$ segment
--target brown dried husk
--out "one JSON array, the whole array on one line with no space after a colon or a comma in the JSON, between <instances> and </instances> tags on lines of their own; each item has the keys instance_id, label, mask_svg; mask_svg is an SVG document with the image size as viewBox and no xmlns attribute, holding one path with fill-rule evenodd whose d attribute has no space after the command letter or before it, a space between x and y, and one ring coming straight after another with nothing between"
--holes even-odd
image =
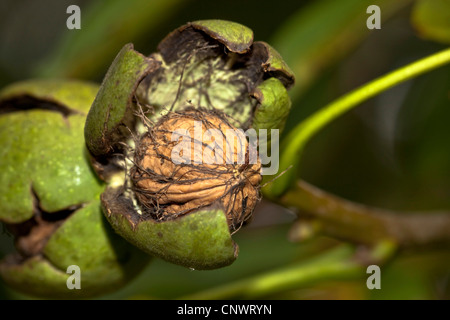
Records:
<instances>
[{"instance_id":1,"label":"brown dried husk","mask_svg":"<svg viewBox=\"0 0 450 320\"><path fill-rule=\"evenodd\" d=\"M147 132L141 136L136 146L134 164L130 172L134 192L144 212L149 214L155 219L162 221L172 219L205 207L215 206L222 207L226 213L229 226L231 231L239 229L245 221L250 218L256 205L260 198L261 166L259 158L252 165L251 155L256 155L256 146L250 145L244 134L235 134L234 151L226 139L227 129L233 132L238 132L228 121L224 114L216 110L194 109L190 108L179 112L172 112L161 118L155 126L149 126ZM191 149L190 163L175 164L171 158L173 148L178 144L185 141ZM204 132L209 129L218 129L224 142L217 145L215 150L208 147L215 139L210 137L205 140ZM201 121L203 141L198 140L194 135L194 121ZM175 131L185 129L189 136L172 141L172 135ZM241 150L245 155L245 162L238 163L238 155ZM196 164L195 160L202 160ZM178 154L183 157L182 151Z\"/></svg>"}]
</instances>

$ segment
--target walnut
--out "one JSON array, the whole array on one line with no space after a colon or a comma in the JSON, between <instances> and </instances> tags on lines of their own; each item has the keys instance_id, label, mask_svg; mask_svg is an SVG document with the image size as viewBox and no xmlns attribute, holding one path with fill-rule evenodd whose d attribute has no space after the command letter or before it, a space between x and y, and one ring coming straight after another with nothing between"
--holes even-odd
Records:
<instances>
[{"instance_id":1,"label":"walnut","mask_svg":"<svg viewBox=\"0 0 450 320\"><path fill-rule=\"evenodd\" d=\"M145 212L160 220L172 219L204 207L221 206L225 211L230 230L237 230L251 215L259 199L259 187L261 180L261 164L256 154L256 147L248 142L243 132L230 124L222 112L203 109L189 109L179 112L172 112L161 118L155 126L149 127L147 131L138 141L134 157L134 165L131 171L131 179L136 196Z\"/></svg>"}]
</instances>

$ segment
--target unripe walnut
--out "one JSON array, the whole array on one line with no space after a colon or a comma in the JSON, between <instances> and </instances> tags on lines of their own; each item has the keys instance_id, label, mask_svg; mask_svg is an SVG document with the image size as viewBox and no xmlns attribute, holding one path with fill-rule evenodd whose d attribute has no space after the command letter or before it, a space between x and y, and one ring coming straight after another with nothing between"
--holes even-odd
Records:
<instances>
[{"instance_id":1,"label":"unripe walnut","mask_svg":"<svg viewBox=\"0 0 450 320\"><path fill-rule=\"evenodd\" d=\"M168 34L158 46L158 50L147 57L134 50L131 44L125 45L111 65L88 115L85 128L85 137L95 171L107 186L101 197L102 206L106 219L121 236L147 253L176 264L195 269L213 269L228 266L238 257L238 246L230 236L250 217L259 197L259 184L261 180L261 165L256 156L256 132L263 130L282 129L291 105L287 90L294 82L294 75L278 53L267 43L253 40L253 33L249 28L234 22L219 20L203 20L189 23ZM235 127L248 130L249 140L243 134L237 134L245 151L240 153L233 147L227 151L226 145L219 149L208 136L208 130L216 128L222 138ZM196 140L195 120L199 120L204 127L199 130L203 144L180 137L180 130Z\"/></svg>"},{"instance_id":2,"label":"unripe walnut","mask_svg":"<svg viewBox=\"0 0 450 320\"><path fill-rule=\"evenodd\" d=\"M133 183L133 190L144 212L159 220L169 220L205 207L216 205L224 209L230 230L235 231L250 217L259 199L259 185L261 181L261 164L256 153L256 146L248 142L243 132L232 126L222 112L203 109L188 109L180 112L172 112L161 118L155 126L149 126L149 130L137 142L134 157L134 165L131 171L131 179Z\"/></svg>"}]
</instances>

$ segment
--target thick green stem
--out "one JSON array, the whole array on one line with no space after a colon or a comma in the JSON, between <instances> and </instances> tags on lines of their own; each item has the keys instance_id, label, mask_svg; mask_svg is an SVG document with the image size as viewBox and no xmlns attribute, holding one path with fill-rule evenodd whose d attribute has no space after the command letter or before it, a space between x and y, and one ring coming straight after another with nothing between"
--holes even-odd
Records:
<instances>
[{"instance_id":1,"label":"thick green stem","mask_svg":"<svg viewBox=\"0 0 450 320\"><path fill-rule=\"evenodd\" d=\"M341 115L352 109L364 101L398 84L406 81L419 75L444 65L450 62L450 48L449 48L403 67L376 79L327 105L303 121L289 133L281 147L280 164L279 172L282 172L292 166L291 172L282 175L266 186L263 190L266 196L271 197L276 197L287 191L295 180L297 175L297 168L299 161L299 157L306 143L322 128Z\"/></svg>"}]
</instances>

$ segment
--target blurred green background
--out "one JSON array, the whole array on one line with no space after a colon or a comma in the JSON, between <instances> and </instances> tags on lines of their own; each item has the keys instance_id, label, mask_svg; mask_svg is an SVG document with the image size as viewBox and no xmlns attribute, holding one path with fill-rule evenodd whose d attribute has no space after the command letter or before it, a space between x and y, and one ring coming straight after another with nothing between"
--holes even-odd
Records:
<instances>
[{"instance_id":1,"label":"blurred green background","mask_svg":"<svg viewBox=\"0 0 450 320\"><path fill-rule=\"evenodd\" d=\"M330 101L387 72L447 47L450 42L450 1L371 0L272 1L268 0L224 1L190 0L73 1L63 0L22 1L1 0L0 8L0 88L14 81L37 77L76 78L100 82L113 58L124 44L132 41L139 52L150 54L165 35L185 22L203 19L224 19L239 22L253 29L256 39L268 42L279 51L296 74L297 83L290 93L293 100L293 109L285 132ZM378 207L399 210L450 210L450 125L450 67L446 66L386 91L345 115L320 132L308 145L301 160L301 177L312 184L350 200ZM193 271L161 261L152 262L144 273L122 290L100 298L173 298L190 294L318 257L336 244L337 240L319 237L300 243L289 242L288 231L295 218L295 212L263 201L256 212L252 224L242 230L234 237L240 248L239 259L229 267L213 271ZM450 299L450 248L431 248L426 250L402 252L382 268L382 290L367 290L365 272L337 275L323 274L295 286L278 289L254 297L283 299ZM366 26L366 8L372 4L380 5L382 22L380 30L368 30ZM66 25L66 7L76 3L81 9L81 30L67 30ZM11 239L4 233L0 238L0 257L12 249ZM6 288L0 282L0 297L6 299L27 298Z\"/></svg>"}]
</instances>

